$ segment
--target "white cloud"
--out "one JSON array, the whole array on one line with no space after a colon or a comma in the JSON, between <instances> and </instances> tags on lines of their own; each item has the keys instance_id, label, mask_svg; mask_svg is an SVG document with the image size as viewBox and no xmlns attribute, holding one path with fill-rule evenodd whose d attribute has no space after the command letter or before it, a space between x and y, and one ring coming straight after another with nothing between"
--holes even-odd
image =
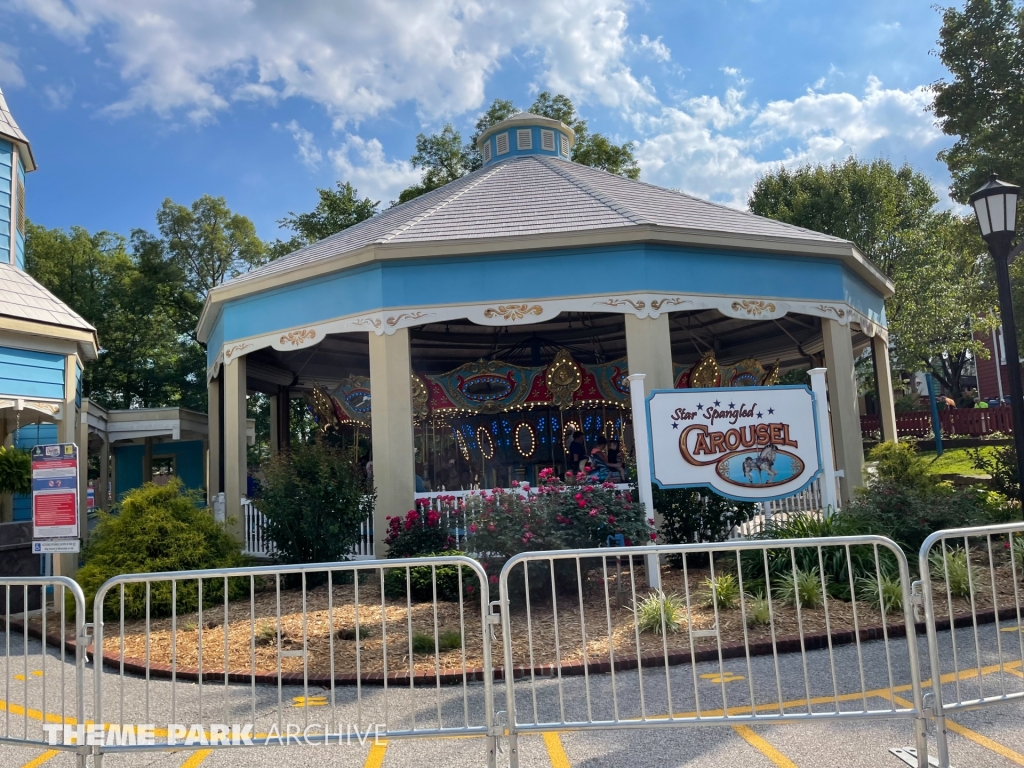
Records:
<instances>
[{"instance_id":1,"label":"white cloud","mask_svg":"<svg viewBox=\"0 0 1024 768\"><path fill-rule=\"evenodd\" d=\"M17 63L18 53L16 49L4 43L0 42L0 89L6 86L12 88L17 88L25 85L25 81L23 73Z\"/></svg>"},{"instance_id":2,"label":"white cloud","mask_svg":"<svg viewBox=\"0 0 1024 768\"><path fill-rule=\"evenodd\" d=\"M285 4L271 0L132 0L14 0L15 4L64 39L86 45L98 40L129 87L124 97L107 107L110 114L123 115L150 108L164 117L181 111L198 124L213 119L235 100L305 98L326 106L340 130L352 122L382 113L403 102L414 102L423 119L433 120L480 107L486 80L512 52L536 55L539 65L535 78L540 85L585 100L618 107L652 102L651 88L638 81L624 62L627 51L627 0L566 0L560 4L530 0L511 5L500 0L392 0L388 2L297 0Z\"/></svg>"},{"instance_id":3,"label":"white cloud","mask_svg":"<svg viewBox=\"0 0 1024 768\"><path fill-rule=\"evenodd\" d=\"M926 107L932 101L925 85L911 90L885 89L880 81L871 76L861 97L850 93L808 93L790 101L773 101L763 107L747 101L744 91L729 88L723 100L715 96L702 96L634 120L646 137L638 143L636 152L645 180L720 201L742 208L757 176L784 163L792 165L840 160L851 154L866 157L874 156L882 140L897 141L911 150L931 145L942 137Z\"/></svg>"},{"instance_id":4,"label":"white cloud","mask_svg":"<svg viewBox=\"0 0 1024 768\"><path fill-rule=\"evenodd\" d=\"M349 182L358 190L360 195L381 201L386 207L404 189L420 181L421 172L413 168L408 161L397 159L387 160L381 142L375 138L365 139L357 135L348 134L345 140L338 148L329 150L328 155L339 178Z\"/></svg>"},{"instance_id":5,"label":"white cloud","mask_svg":"<svg viewBox=\"0 0 1024 768\"><path fill-rule=\"evenodd\" d=\"M315 141L314 135L308 130L300 126L297 121L293 119L282 127L290 132L297 145L298 155L303 164L315 171L322 159L322 154ZM275 128L279 126L273 124Z\"/></svg>"},{"instance_id":6,"label":"white cloud","mask_svg":"<svg viewBox=\"0 0 1024 768\"><path fill-rule=\"evenodd\" d=\"M52 109L57 110L63 110L70 104L74 93L74 88L63 84L59 84L55 86L51 85L44 86L43 93Z\"/></svg>"},{"instance_id":7,"label":"white cloud","mask_svg":"<svg viewBox=\"0 0 1024 768\"><path fill-rule=\"evenodd\" d=\"M671 49L662 42L662 37L660 36L654 40L650 40L647 35L641 35L640 40L640 48L649 52L652 57L661 62L668 62L671 58Z\"/></svg>"}]
</instances>

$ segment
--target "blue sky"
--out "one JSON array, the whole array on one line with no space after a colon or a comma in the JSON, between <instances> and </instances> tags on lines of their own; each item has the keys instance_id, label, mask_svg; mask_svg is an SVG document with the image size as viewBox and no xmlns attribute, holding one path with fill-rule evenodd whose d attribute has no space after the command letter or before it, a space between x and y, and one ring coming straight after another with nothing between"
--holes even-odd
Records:
<instances>
[{"instance_id":1,"label":"blue sky","mask_svg":"<svg viewBox=\"0 0 1024 768\"><path fill-rule=\"evenodd\" d=\"M451 120L467 139L478 114L496 97L511 98L525 109L540 89L573 96L594 130L636 143L642 179L741 207L756 175L778 164L838 160L850 154L910 162L928 174L944 198L949 176L934 155L952 142L934 127L927 86L946 74L934 54L941 16L928 2L785 0L680 0L676 2L588 0L498 2L494 0L289 0L0 0L0 84L15 117L32 142L39 169L29 178L28 209L31 219L50 227L77 225L120 232L155 227L154 213L166 196L185 204L204 193L225 196L233 209L252 218L264 239L282 235L275 221L289 211L306 211L316 204L315 187L350 179L362 193L387 203L419 176L408 164L417 132L432 132Z\"/></svg>"}]
</instances>

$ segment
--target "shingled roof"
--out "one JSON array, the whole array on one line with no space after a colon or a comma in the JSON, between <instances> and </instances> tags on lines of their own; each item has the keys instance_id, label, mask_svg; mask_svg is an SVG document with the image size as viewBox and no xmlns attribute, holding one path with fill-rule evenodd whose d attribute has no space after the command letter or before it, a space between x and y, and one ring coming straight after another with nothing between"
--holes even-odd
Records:
<instances>
[{"instance_id":1,"label":"shingled roof","mask_svg":"<svg viewBox=\"0 0 1024 768\"><path fill-rule=\"evenodd\" d=\"M422 196L393 208L231 281L230 286L288 272L373 245L425 244L479 240L499 241L505 238L651 226L682 231L738 235L763 241L778 240L798 245L850 245L847 241L724 206L676 191L629 179L555 157L529 155L512 158L474 172Z\"/></svg>"},{"instance_id":2,"label":"shingled roof","mask_svg":"<svg viewBox=\"0 0 1024 768\"><path fill-rule=\"evenodd\" d=\"M26 150L22 160L27 171L35 171L36 167L31 151L30 143L15 121L6 103L2 90L0 90L0 138L6 138L22 146Z\"/></svg>"},{"instance_id":3,"label":"shingled roof","mask_svg":"<svg viewBox=\"0 0 1024 768\"><path fill-rule=\"evenodd\" d=\"M12 318L89 332L95 334L95 328L86 321L32 277L14 266L0 262L0 315Z\"/></svg>"}]
</instances>

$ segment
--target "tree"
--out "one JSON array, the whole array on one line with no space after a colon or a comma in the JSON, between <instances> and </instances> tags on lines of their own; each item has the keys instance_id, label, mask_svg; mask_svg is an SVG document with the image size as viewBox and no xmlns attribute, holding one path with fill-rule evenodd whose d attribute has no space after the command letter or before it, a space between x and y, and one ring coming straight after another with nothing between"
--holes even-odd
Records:
<instances>
[{"instance_id":1,"label":"tree","mask_svg":"<svg viewBox=\"0 0 1024 768\"><path fill-rule=\"evenodd\" d=\"M281 227L290 229L297 234L293 239L304 245L319 241L371 217L376 214L380 202L367 198L359 199L358 192L350 183L337 181L336 190L317 188L319 202L312 212L298 214L291 212L277 222Z\"/></svg>"},{"instance_id":2,"label":"tree","mask_svg":"<svg viewBox=\"0 0 1024 768\"><path fill-rule=\"evenodd\" d=\"M895 296L885 302L890 342L897 365L913 370L928 369L952 393L959 396L962 373L970 357L988 354L974 335L991 327L994 302L986 261L979 258L984 249L971 221L935 210L938 201L926 177L906 164L898 168L883 159L866 163L850 158L841 164L806 166L792 170L782 168L757 180L748 202L751 212L853 241L896 284Z\"/></svg>"},{"instance_id":3,"label":"tree","mask_svg":"<svg viewBox=\"0 0 1024 768\"><path fill-rule=\"evenodd\" d=\"M405 202L442 186L470 172L470 159L462 143L461 135L450 122L444 126L440 134L427 135L420 132L416 139L416 153L409 159L414 168L423 168L423 175L420 183L400 192L399 203Z\"/></svg>"},{"instance_id":4,"label":"tree","mask_svg":"<svg viewBox=\"0 0 1024 768\"><path fill-rule=\"evenodd\" d=\"M401 191L398 202L402 203L438 188L481 167L482 158L476 146L478 137L493 125L522 111L510 100L496 99L475 124L475 132L468 144L463 145L460 133L450 124L446 124L440 134L418 134L416 141L417 152L410 158L413 166L424 170L421 183ZM590 134L585 119L579 116L572 101L562 94L554 95L546 91L539 94L529 111L536 114L558 120L573 129L576 138L571 157L573 161L632 179L639 178L640 170L633 154L634 146L631 141L618 146L601 134Z\"/></svg>"},{"instance_id":5,"label":"tree","mask_svg":"<svg viewBox=\"0 0 1024 768\"><path fill-rule=\"evenodd\" d=\"M963 8L946 8L943 12L938 55L953 77L951 81L939 80L933 86L933 108L943 132L958 139L953 147L939 153L939 158L947 163L953 179L952 197L962 203L994 172L1016 183L1024 182L1024 75L1024 4L1010 0L968 0Z\"/></svg>"},{"instance_id":6,"label":"tree","mask_svg":"<svg viewBox=\"0 0 1024 768\"><path fill-rule=\"evenodd\" d=\"M256 234L255 226L247 217L231 212L224 198L204 195L187 207L177 204L167 197L157 214L157 223L169 260L184 272L186 288L202 302L209 291L227 280L267 261L266 248Z\"/></svg>"},{"instance_id":7,"label":"tree","mask_svg":"<svg viewBox=\"0 0 1024 768\"><path fill-rule=\"evenodd\" d=\"M79 226L69 231L42 227L28 222L26 234L26 270L97 329L101 345L97 361L85 367L83 385L85 394L107 408L145 407L179 404L195 407L203 404L183 395L182 380L175 372L184 353L176 328L171 298L182 289L181 274L170 265L136 250L129 252L125 238L104 231L91 235Z\"/></svg>"}]
</instances>

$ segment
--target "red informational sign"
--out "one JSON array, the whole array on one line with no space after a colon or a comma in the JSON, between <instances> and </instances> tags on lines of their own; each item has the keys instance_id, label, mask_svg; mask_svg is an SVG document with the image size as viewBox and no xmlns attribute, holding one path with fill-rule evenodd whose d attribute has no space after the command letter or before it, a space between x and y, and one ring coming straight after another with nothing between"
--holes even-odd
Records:
<instances>
[{"instance_id":1,"label":"red informational sign","mask_svg":"<svg viewBox=\"0 0 1024 768\"><path fill-rule=\"evenodd\" d=\"M33 499L33 539L79 537L78 492L78 457L77 446L70 444L35 445L31 450Z\"/></svg>"}]
</instances>

